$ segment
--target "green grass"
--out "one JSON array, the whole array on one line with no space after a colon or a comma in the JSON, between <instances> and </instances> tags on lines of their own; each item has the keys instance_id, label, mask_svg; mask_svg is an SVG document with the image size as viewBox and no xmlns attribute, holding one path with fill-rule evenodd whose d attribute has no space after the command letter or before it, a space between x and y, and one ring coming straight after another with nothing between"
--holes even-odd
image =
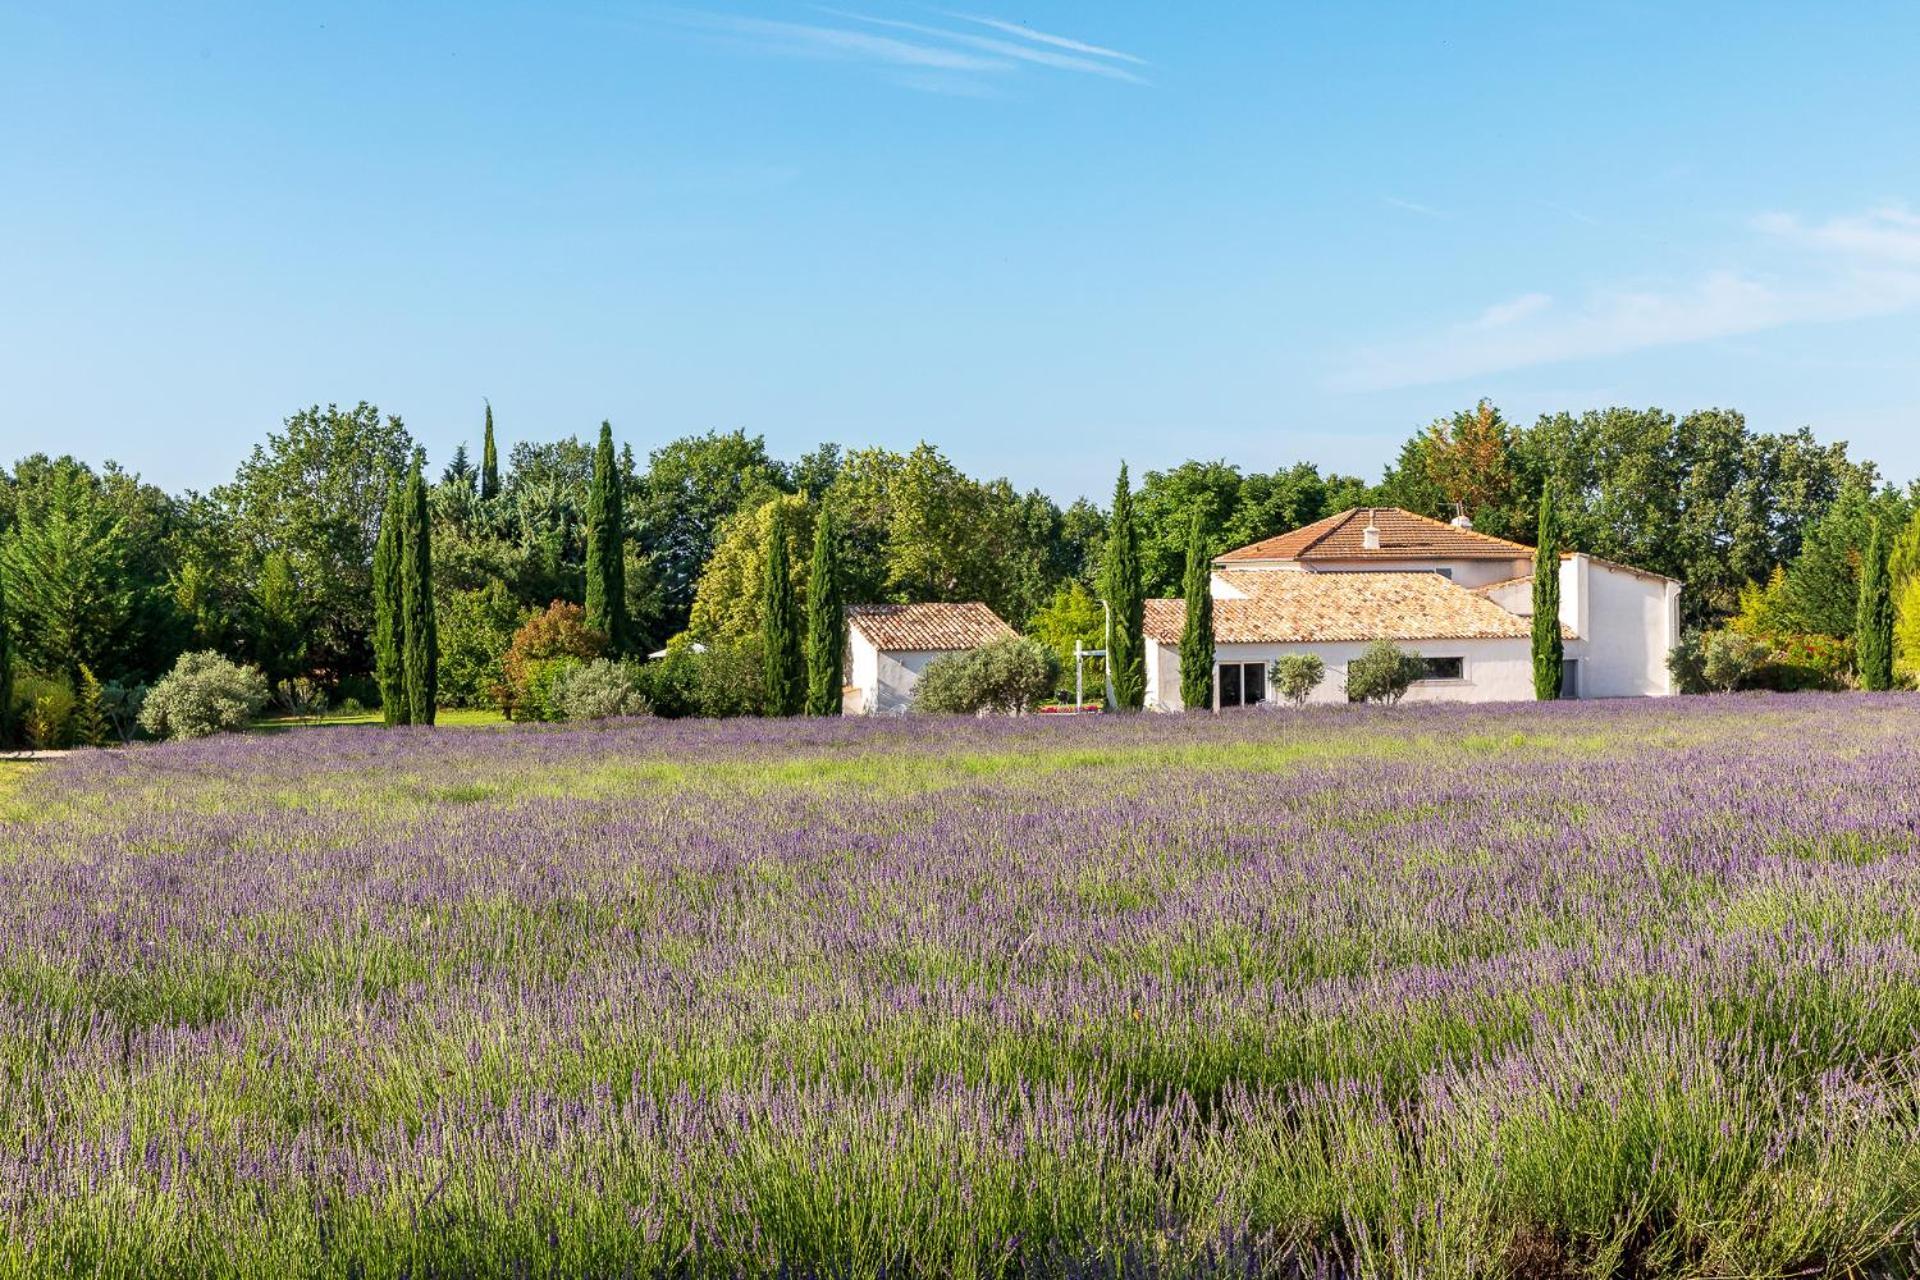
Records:
<instances>
[{"instance_id":1,"label":"green grass","mask_svg":"<svg viewBox=\"0 0 1920 1280\"><path fill-rule=\"evenodd\" d=\"M248 730L255 733L281 733L299 729L378 725L382 723L381 712L374 710L351 714L331 713L318 717L299 718L278 714L265 716L255 721ZM508 723L502 714L494 709L442 708L436 714L436 727L462 728L497 727Z\"/></svg>"}]
</instances>

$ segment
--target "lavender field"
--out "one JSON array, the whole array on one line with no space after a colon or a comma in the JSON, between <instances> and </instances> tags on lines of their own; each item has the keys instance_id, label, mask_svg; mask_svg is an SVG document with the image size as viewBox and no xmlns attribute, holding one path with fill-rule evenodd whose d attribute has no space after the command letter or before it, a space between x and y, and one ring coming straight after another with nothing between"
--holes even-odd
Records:
<instances>
[{"instance_id":1,"label":"lavender field","mask_svg":"<svg viewBox=\"0 0 1920 1280\"><path fill-rule=\"evenodd\" d=\"M334 729L85 755L0 783L0 1272L33 1274L356 1275L1760 1275L1913 1271L1920 1177L1920 698L1800 695L1465 710L1459 706L1105 720L636 723L603 731Z\"/></svg>"}]
</instances>

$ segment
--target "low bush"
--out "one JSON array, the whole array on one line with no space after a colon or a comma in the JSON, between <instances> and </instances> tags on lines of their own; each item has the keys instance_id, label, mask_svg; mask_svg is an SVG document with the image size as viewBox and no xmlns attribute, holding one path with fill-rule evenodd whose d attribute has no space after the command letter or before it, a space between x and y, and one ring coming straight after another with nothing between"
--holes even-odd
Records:
<instances>
[{"instance_id":1,"label":"low bush","mask_svg":"<svg viewBox=\"0 0 1920 1280\"><path fill-rule=\"evenodd\" d=\"M1755 680L1773 658L1773 647L1767 640L1755 635L1729 629L1713 633L1705 638L1702 651L1701 672L1708 687L1722 692L1753 687Z\"/></svg>"},{"instance_id":2,"label":"low bush","mask_svg":"<svg viewBox=\"0 0 1920 1280\"><path fill-rule=\"evenodd\" d=\"M560 718L569 721L585 721L644 715L648 710L648 704L640 692L631 668L619 661L603 658L573 663L554 684L549 698Z\"/></svg>"},{"instance_id":3,"label":"low bush","mask_svg":"<svg viewBox=\"0 0 1920 1280\"><path fill-rule=\"evenodd\" d=\"M101 708L111 732L124 744L132 742L140 730L139 718L150 689L144 682L107 681L101 688Z\"/></svg>"},{"instance_id":4,"label":"low bush","mask_svg":"<svg viewBox=\"0 0 1920 1280\"><path fill-rule=\"evenodd\" d=\"M1401 649L1389 641L1382 640L1373 642L1362 655L1348 663L1346 690L1350 702L1397 703L1412 685L1425 675L1425 661L1418 655Z\"/></svg>"},{"instance_id":5,"label":"low bush","mask_svg":"<svg viewBox=\"0 0 1920 1280\"><path fill-rule=\"evenodd\" d=\"M265 677L257 668L239 665L211 650L184 654L169 673L158 682L147 695L139 715L139 725L153 736L164 738L195 738L243 728L268 705L270 694Z\"/></svg>"},{"instance_id":6,"label":"low bush","mask_svg":"<svg viewBox=\"0 0 1920 1280\"><path fill-rule=\"evenodd\" d=\"M928 713L971 714L986 712L1024 714L1052 695L1059 668L1057 660L1050 650L1034 640L1016 637L935 659L924 669L915 687L913 709Z\"/></svg>"},{"instance_id":7,"label":"low bush","mask_svg":"<svg viewBox=\"0 0 1920 1280\"><path fill-rule=\"evenodd\" d=\"M1681 641L1669 651L1666 661L1667 668L1681 694L1702 694L1712 690L1705 673L1705 634L1697 629L1689 629L1682 633Z\"/></svg>"},{"instance_id":8,"label":"low bush","mask_svg":"<svg viewBox=\"0 0 1920 1280\"><path fill-rule=\"evenodd\" d=\"M1290 704L1297 706L1304 704L1315 690L1324 680L1326 672L1325 662L1316 654L1300 653L1287 655L1275 660L1271 670L1271 682L1275 691Z\"/></svg>"},{"instance_id":9,"label":"low bush","mask_svg":"<svg viewBox=\"0 0 1920 1280\"><path fill-rule=\"evenodd\" d=\"M606 636L586 624L582 606L556 600L544 611L529 618L516 631L501 663L501 679L492 689L494 699L508 719L552 720L561 718L551 698L555 685L573 664L602 656L607 648Z\"/></svg>"},{"instance_id":10,"label":"low bush","mask_svg":"<svg viewBox=\"0 0 1920 1280\"><path fill-rule=\"evenodd\" d=\"M77 702L73 687L64 675L23 672L16 676L14 684L14 721L26 746L38 750L58 749L71 745L71 733Z\"/></svg>"}]
</instances>

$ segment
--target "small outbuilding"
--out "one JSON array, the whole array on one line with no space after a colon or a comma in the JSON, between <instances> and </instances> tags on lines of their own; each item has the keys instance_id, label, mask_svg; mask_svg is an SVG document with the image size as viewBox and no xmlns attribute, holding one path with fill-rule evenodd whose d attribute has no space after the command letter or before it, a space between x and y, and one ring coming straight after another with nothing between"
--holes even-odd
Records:
<instances>
[{"instance_id":1,"label":"small outbuilding","mask_svg":"<svg viewBox=\"0 0 1920 1280\"><path fill-rule=\"evenodd\" d=\"M848 681L843 690L843 713L851 715L900 713L910 709L914 687L926 666L938 657L1015 637L1016 632L984 603L970 602L855 606L848 609Z\"/></svg>"}]
</instances>

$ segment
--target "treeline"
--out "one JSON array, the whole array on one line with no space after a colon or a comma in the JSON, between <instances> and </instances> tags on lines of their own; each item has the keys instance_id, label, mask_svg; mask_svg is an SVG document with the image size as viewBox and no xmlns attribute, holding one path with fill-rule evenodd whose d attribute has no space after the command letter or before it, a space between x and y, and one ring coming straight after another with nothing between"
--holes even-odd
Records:
<instances>
[{"instance_id":1,"label":"treeline","mask_svg":"<svg viewBox=\"0 0 1920 1280\"><path fill-rule=\"evenodd\" d=\"M515 634L558 602L587 605L589 557L617 557L625 636L603 637L607 657L631 658L664 648L715 655L704 674L687 658L665 702L686 711L752 710L753 692L724 694L722 668L748 672L759 635L770 544L777 536L796 605L804 609L822 519L845 602L981 600L1061 653L1100 636L1096 585L1111 509L966 475L929 443L907 451L825 445L792 460L770 456L762 439L739 431L674 438L645 452L608 439L621 502L608 542L589 548L596 440L518 441L502 454L490 408L478 427L478 462L465 446L421 478L418 498L431 547L430 604L439 705L497 705L512 693L507 666ZM1207 460L1147 472L1128 488L1141 584L1148 595L1179 595L1192 537L1216 553L1360 504L1396 505L1444 518L1460 504L1485 531L1530 542L1544 485L1555 486L1566 544L1683 579L1691 627L1848 638L1864 545L1877 524L1892 545L1912 514L1913 492L1885 486L1873 465L1808 432L1754 433L1738 413L1611 409L1511 426L1485 402L1414 433L1377 483L1300 464L1267 473ZM0 570L15 712L22 697L88 681L122 690L155 680L184 653L214 651L260 669L272 689L300 681L329 700L380 705L376 547L394 488L425 462L401 419L363 405L302 409L258 445L229 481L207 492L165 493L117 465L35 454L0 473ZM1895 551L1893 599L1900 606L1912 576ZM704 681L714 701L686 693Z\"/></svg>"}]
</instances>

